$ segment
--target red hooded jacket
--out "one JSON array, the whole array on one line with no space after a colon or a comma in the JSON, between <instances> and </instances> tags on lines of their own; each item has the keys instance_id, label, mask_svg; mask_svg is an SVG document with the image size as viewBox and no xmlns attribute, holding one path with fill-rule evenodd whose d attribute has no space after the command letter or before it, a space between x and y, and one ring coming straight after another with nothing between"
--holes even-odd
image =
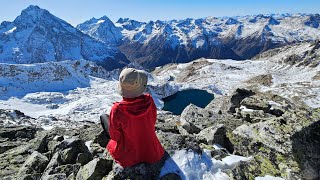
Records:
<instances>
[{"instance_id":1,"label":"red hooded jacket","mask_svg":"<svg viewBox=\"0 0 320 180\"><path fill-rule=\"evenodd\" d=\"M112 107L109 118L109 128L110 140L106 147L117 163L119 163L123 167L128 167L142 162L149 163L154 163L160 160L164 154L164 150L157 137L155 131L155 126L157 114L156 111L156 107L152 98L149 94L143 95L136 98L125 98L120 102L116 102Z\"/></svg>"}]
</instances>

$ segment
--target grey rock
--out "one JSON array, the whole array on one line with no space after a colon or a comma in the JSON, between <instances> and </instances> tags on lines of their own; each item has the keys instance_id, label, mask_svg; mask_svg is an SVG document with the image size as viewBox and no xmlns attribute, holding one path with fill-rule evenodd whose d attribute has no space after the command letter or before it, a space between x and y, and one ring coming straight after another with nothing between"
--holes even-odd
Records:
<instances>
[{"instance_id":1,"label":"grey rock","mask_svg":"<svg viewBox=\"0 0 320 180\"><path fill-rule=\"evenodd\" d=\"M26 144L26 142L20 141L8 141L4 140L3 142L0 142L0 154L3 153L8 150L16 147L22 145Z\"/></svg>"},{"instance_id":2,"label":"grey rock","mask_svg":"<svg viewBox=\"0 0 320 180\"><path fill-rule=\"evenodd\" d=\"M31 120L35 120L35 119L28 116L21 112L22 111L14 110L0 109L0 127L5 126L9 127L12 126L16 126L16 124L29 124L27 123Z\"/></svg>"},{"instance_id":3,"label":"grey rock","mask_svg":"<svg viewBox=\"0 0 320 180\"><path fill-rule=\"evenodd\" d=\"M245 161L241 161L240 163L236 165L233 169L228 171L229 176L236 180L250 179L250 174L245 171L246 169L247 167L248 169L249 163ZM252 179L252 176L251 177Z\"/></svg>"},{"instance_id":4,"label":"grey rock","mask_svg":"<svg viewBox=\"0 0 320 180\"><path fill-rule=\"evenodd\" d=\"M274 117L262 122L258 122L253 124L244 124L238 127L234 130L228 136L233 144L234 145L235 153L246 156L254 155L254 160L250 162L249 166L245 168L246 173L246 177L269 174L275 176L280 176L290 179L300 179L309 178L313 179L319 177L320 157L319 144L320 140L319 109L314 109L311 112L303 108L291 107L293 109L289 109L280 117Z\"/></svg>"},{"instance_id":5,"label":"grey rock","mask_svg":"<svg viewBox=\"0 0 320 180\"><path fill-rule=\"evenodd\" d=\"M24 139L29 140L34 138L36 133L39 129L37 128L25 126L22 126L18 127L12 127L0 128L0 137L3 138L8 138L9 140Z\"/></svg>"},{"instance_id":6,"label":"grey rock","mask_svg":"<svg viewBox=\"0 0 320 180\"><path fill-rule=\"evenodd\" d=\"M100 124L99 122L99 124L95 124L85 125L80 128L77 132L76 136L77 136L81 139L85 141L88 141L96 139L103 129L102 128Z\"/></svg>"},{"instance_id":7,"label":"grey rock","mask_svg":"<svg viewBox=\"0 0 320 180\"><path fill-rule=\"evenodd\" d=\"M212 157L218 160L222 160L224 158L229 155L229 153L226 149L222 148L220 149L215 149L210 152L211 156Z\"/></svg>"},{"instance_id":8,"label":"grey rock","mask_svg":"<svg viewBox=\"0 0 320 180\"><path fill-rule=\"evenodd\" d=\"M82 166L86 164L92 160L93 158L91 154L89 153L79 153L76 160L76 163L80 163Z\"/></svg>"},{"instance_id":9,"label":"grey rock","mask_svg":"<svg viewBox=\"0 0 320 180\"><path fill-rule=\"evenodd\" d=\"M162 167L167 159L169 158L169 154L165 153L163 157L157 162L153 164L144 163L140 163L131 167L123 168L118 164L114 163L113 169L104 179L153 179L159 179L159 175Z\"/></svg>"},{"instance_id":10,"label":"grey rock","mask_svg":"<svg viewBox=\"0 0 320 180\"><path fill-rule=\"evenodd\" d=\"M226 129L223 124L217 124L219 125L212 126L205 129L200 132L197 136L198 139L205 140L208 144L212 145L214 144L218 144L225 148L230 152L232 153L233 151L233 147L229 139L226 135Z\"/></svg>"},{"instance_id":11,"label":"grey rock","mask_svg":"<svg viewBox=\"0 0 320 180\"><path fill-rule=\"evenodd\" d=\"M93 157L100 157L100 155L104 153L106 151L106 147L102 147L98 144L96 143L92 143L91 146L91 150L90 150L92 154Z\"/></svg>"},{"instance_id":12,"label":"grey rock","mask_svg":"<svg viewBox=\"0 0 320 180\"><path fill-rule=\"evenodd\" d=\"M42 173L45 169L49 161L47 157L36 151L34 151L25 162L19 170L18 174L21 175L25 174Z\"/></svg>"},{"instance_id":13,"label":"grey rock","mask_svg":"<svg viewBox=\"0 0 320 180\"><path fill-rule=\"evenodd\" d=\"M76 180L76 175L73 173L71 173L67 178L67 180Z\"/></svg>"},{"instance_id":14,"label":"grey rock","mask_svg":"<svg viewBox=\"0 0 320 180\"><path fill-rule=\"evenodd\" d=\"M40 180L41 178L41 174L39 173L34 173L36 174L31 174L23 175L17 179L21 180Z\"/></svg>"},{"instance_id":15,"label":"grey rock","mask_svg":"<svg viewBox=\"0 0 320 180\"><path fill-rule=\"evenodd\" d=\"M42 136L42 132L38 131L35 138L30 140L26 142L22 139L20 140L25 142L18 146L8 150L1 154L0 155L0 165L1 169L0 178L1 179L4 177L9 177L13 179L15 179L20 168L25 162L28 158L28 156L32 154L33 151L36 151L41 143Z\"/></svg>"},{"instance_id":16,"label":"grey rock","mask_svg":"<svg viewBox=\"0 0 320 180\"><path fill-rule=\"evenodd\" d=\"M48 175L53 174L54 171L56 167L57 167L63 164L61 157L61 152L56 152L51 159L45 170L43 174L43 176L47 176Z\"/></svg>"},{"instance_id":17,"label":"grey rock","mask_svg":"<svg viewBox=\"0 0 320 180\"><path fill-rule=\"evenodd\" d=\"M180 122L181 120L183 126L185 124L185 127L184 127L188 132L197 134L198 133L203 129L213 125L213 120L211 119L213 114L211 111L204 109L203 109L192 104L188 105L183 111L181 115ZM184 123L185 122L186 122L188 123Z\"/></svg>"},{"instance_id":18,"label":"grey rock","mask_svg":"<svg viewBox=\"0 0 320 180\"><path fill-rule=\"evenodd\" d=\"M273 80L272 74L262 74L264 75L259 75L252 78L247 81L247 83L255 84L259 84L265 86L269 86L269 88L272 84L272 78Z\"/></svg>"},{"instance_id":19,"label":"grey rock","mask_svg":"<svg viewBox=\"0 0 320 180\"><path fill-rule=\"evenodd\" d=\"M263 110L259 110L245 111L240 109L236 109L237 117L243 119L245 121L252 123L260 122L261 121L265 121L269 116L270 118L270 114L264 113Z\"/></svg>"},{"instance_id":20,"label":"grey rock","mask_svg":"<svg viewBox=\"0 0 320 180\"><path fill-rule=\"evenodd\" d=\"M72 174L77 174L81 166L80 164L68 164L66 165L62 165L55 168L53 168L55 169L51 171L50 174L58 174L62 173L66 175L68 177Z\"/></svg>"},{"instance_id":21,"label":"grey rock","mask_svg":"<svg viewBox=\"0 0 320 180\"><path fill-rule=\"evenodd\" d=\"M302 171L302 178L305 179L315 179L320 178L320 120L318 121L313 123L306 127L305 127L300 131L294 133L291 139L292 141L292 150L293 154L300 166ZM318 117L320 117L320 116L319 109L318 110Z\"/></svg>"},{"instance_id":22,"label":"grey rock","mask_svg":"<svg viewBox=\"0 0 320 180\"><path fill-rule=\"evenodd\" d=\"M94 159L87 164L81 167L77 174L76 179L79 180L92 180L101 179L105 176L112 170L112 166L113 162L112 160L108 160L100 158L95 158L97 159Z\"/></svg>"},{"instance_id":23,"label":"grey rock","mask_svg":"<svg viewBox=\"0 0 320 180\"><path fill-rule=\"evenodd\" d=\"M109 140L106 135L104 131L99 131L101 132L97 135L96 136L93 141L93 143L97 143L102 147L106 147L106 146L109 141Z\"/></svg>"},{"instance_id":24,"label":"grey rock","mask_svg":"<svg viewBox=\"0 0 320 180\"><path fill-rule=\"evenodd\" d=\"M61 136L57 135L59 136L56 136L52 139L59 142L60 142L64 140L64 137L60 135Z\"/></svg>"},{"instance_id":25,"label":"grey rock","mask_svg":"<svg viewBox=\"0 0 320 180\"><path fill-rule=\"evenodd\" d=\"M44 176L40 179L42 180L66 180L67 178L66 174L62 173L57 173L59 174L55 174Z\"/></svg>"},{"instance_id":26,"label":"grey rock","mask_svg":"<svg viewBox=\"0 0 320 180\"><path fill-rule=\"evenodd\" d=\"M250 96L252 97L248 97L244 99L240 102L240 105L242 105L250 109L259 110L263 110L261 111L268 112L270 110L271 106L272 105L269 105L267 101L262 98L258 96Z\"/></svg>"},{"instance_id":27,"label":"grey rock","mask_svg":"<svg viewBox=\"0 0 320 180\"><path fill-rule=\"evenodd\" d=\"M230 105L229 112L234 113L236 112L236 108L239 108L240 107L240 103L242 100L255 94L256 93L251 90L245 89L239 89L239 88L235 91L236 92L232 94L230 101Z\"/></svg>"},{"instance_id":28,"label":"grey rock","mask_svg":"<svg viewBox=\"0 0 320 180\"><path fill-rule=\"evenodd\" d=\"M79 153L84 153L88 154L89 157L91 154L86 146L84 141L76 138L72 138L74 139L68 139L63 141L54 148L53 152L56 152L61 151L61 159L63 164L75 164L76 162L77 157Z\"/></svg>"},{"instance_id":29,"label":"grey rock","mask_svg":"<svg viewBox=\"0 0 320 180\"><path fill-rule=\"evenodd\" d=\"M180 133L178 128L179 116L176 116L171 114L159 113L157 117L156 128L156 130L159 130L163 132L169 132L173 133L178 134Z\"/></svg>"},{"instance_id":30,"label":"grey rock","mask_svg":"<svg viewBox=\"0 0 320 180\"><path fill-rule=\"evenodd\" d=\"M173 154L176 150L187 149L191 149L200 154L202 151L199 145L200 143L200 141L195 138L195 137L191 135L187 135L175 134L174 133L158 131L157 134L159 140L163 146L169 154Z\"/></svg>"}]
</instances>

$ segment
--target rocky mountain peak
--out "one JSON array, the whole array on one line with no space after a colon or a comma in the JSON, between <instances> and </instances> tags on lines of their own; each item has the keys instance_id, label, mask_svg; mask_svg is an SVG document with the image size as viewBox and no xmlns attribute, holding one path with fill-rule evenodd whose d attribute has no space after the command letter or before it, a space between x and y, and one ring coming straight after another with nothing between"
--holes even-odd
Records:
<instances>
[{"instance_id":1,"label":"rocky mountain peak","mask_svg":"<svg viewBox=\"0 0 320 180\"><path fill-rule=\"evenodd\" d=\"M119 18L117 22L116 20L116 23L123 23L129 21L129 18Z\"/></svg>"},{"instance_id":2,"label":"rocky mountain peak","mask_svg":"<svg viewBox=\"0 0 320 180\"><path fill-rule=\"evenodd\" d=\"M116 48L98 41L81 32L66 22L53 15L48 11L37 6L30 6L21 12L21 13L12 23L6 22L1 23L0 30L0 62L24 64L35 63L39 63L52 61L75 60L84 59L94 61L108 69L112 69L116 67L121 67L124 65L120 65L118 60L123 61L125 65L128 61L124 55ZM103 21L107 21L107 17L102 17ZM108 19L112 24L112 29L116 28L110 20Z\"/></svg>"},{"instance_id":3,"label":"rocky mountain peak","mask_svg":"<svg viewBox=\"0 0 320 180\"><path fill-rule=\"evenodd\" d=\"M128 18L123 19L121 18L116 22L119 24L125 29L131 31L131 30L135 30L139 28L144 24L145 24L147 23L136 21L137 20L132 20Z\"/></svg>"},{"instance_id":4,"label":"rocky mountain peak","mask_svg":"<svg viewBox=\"0 0 320 180\"><path fill-rule=\"evenodd\" d=\"M40 8L39 6L35 5L31 5L29 6L25 9L23 10L21 14L31 14L36 15L42 12L42 11L46 11L45 10Z\"/></svg>"},{"instance_id":5,"label":"rocky mountain peak","mask_svg":"<svg viewBox=\"0 0 320 180\"><path fill-rule=\"evenodd\" d=\"M275 19L275 18L271 16L268 21L268 24L271 25L278 25L281 23Z\"/></svg>"},{"instance_id":6,"label":"rocky mountain peak","mask_svg":"<svg viewBox=\"0 0 320 180\"><path fill-rule=\"evenodd\" d=\"M5 28L6 28L12 23L8 21L3 21L0 25L0 29Z\"/></svg>"},{"instance_id":7,"label":"rocky mountain peak","mask_svg":"<svg viewBox=\"0 0 320 180\"><path fill-rule=\"evenodd\" d=\"M120 28L116 27L112 21L106 16L104 16L98 19L94 18L93 18L81 24L79 24L76 28L83 32L84 33L88 34L98 40L102 42L112 46L121 44L122 42L122 37L123 37L120 31Z\"/></svg>"},{"instance_id":8,"label":"rocky mountain peak","mask_svg":"<svg viewBox=\"0 0 320 180\"><path fill-rule=\"evenodd\" d=\"M238 24L239 23L236 19L232 18L229 18L226 22L227 26L228 25Z\"/></svg>"},{"instance_id":9,"label":"rocky mountain peak","mask_svg":"<svg viewBox=\"0 0 320 180\"><path fill-rule=\"evenodd\" d=\"M25 25L32 25L35 23L39 22L40 19L42 20L47 18L51 15L51 19L53 17L48 11L44 9L42 9L37 6L32 5L28 7L21 12L20 16L17 17L14 21L15 23ZM45 15L46 16L45 18L41 18L41 17Z\"/></svg>"},{"instance_id":10,"label":"rocky mountain peak","mask_svg":"<svg viewBox=\"0 0 320 180\"><path fill-rule=\"evenodd\" d=\"M307 20L304 24L307 26L314 27L312 28L317 28L319 27L320 19L320 15L318 14L313 14L315 15L310 15Z\"/></svg>"},{"instance_id":11,"label":"rocky mountain peak","mask_svg":"<svg viewBox=\"0 0 320 180\"><path fill-rule=\"evenodd\" d=\"M108 23L113 25L113 23L107 16L103 16L99 18L98 19L93 17L94 18L89 19L91 20L86 21L83 23L78 25L77 28L81 28L81 27L86 25L88 24L97 23L101 24L104 23Z\"/></svg>"}]
</instances>

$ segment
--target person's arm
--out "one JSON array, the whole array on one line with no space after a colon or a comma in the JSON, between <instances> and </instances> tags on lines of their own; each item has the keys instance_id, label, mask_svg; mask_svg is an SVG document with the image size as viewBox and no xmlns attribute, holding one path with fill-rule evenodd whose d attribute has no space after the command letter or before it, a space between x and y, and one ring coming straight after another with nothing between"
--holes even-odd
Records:
<instances>
[{"instance_id":1,"label":"person's arm","mask_svg":"<svg viewBox=\"0 0 320 180\"><path fill-rule=\"evenodd\" d=\"M111 110L109 118L110 122L109 120L109 130L110 138L113 140L118 142L120 140L121 136L121 126L120 119L118 119L116 111L117 111L117 105L114 105L114 106Z\"/></svg>"},{"instance_id":2,"label":"person's arm","mask_svg":"<svg viewBox=\"0 0 320 180\"><path fill-rule=\"evenodd\" d=\"M150 99L152 108L153 122L154 126L156 124L157 118L157 109L153 99L150 94Z\"/></svg>"}]
</instances>

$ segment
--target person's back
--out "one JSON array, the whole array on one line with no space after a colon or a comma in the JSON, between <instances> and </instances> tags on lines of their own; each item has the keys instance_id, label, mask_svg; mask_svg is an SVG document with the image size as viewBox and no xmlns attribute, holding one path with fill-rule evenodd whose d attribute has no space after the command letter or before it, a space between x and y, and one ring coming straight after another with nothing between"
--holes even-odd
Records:
<instances>
[{"instance_id":1,"label":"person's back","mask_svg":"<svg viewBox=\"0 0 320 180\"><path fill-rule=\"evenodd\" d=\"M120 93L123 97L123 100L114 104L110 112L108 129L110 137L110 140L107 146L108 150L115 160L118 163L123 167L127 167L135 165L139 163L156 163L162 158L165 152L158 139L155 132L155 126L157 113L156 112L156 107L151 96L148 94L142 94L146 87L147 81L146 74L130 68L124 70L120 75Z\"/></svg>"},{"instance_id":2,"label":"person's back","mask_svg":"<svg viewBox=\"0 0 320 180\"><path fill-rule=\"evenodd\" d=\"M149 95L142 95L136 98L124 98L120 103L115 103L113 107L110 114L110 127L109 131L111 139L107 146L108 150L114 158L121 166L126 167L134 165L138 163L144 162L149 163L154 163L160 160L164 154L164 150L156 136L155 130L154 126L156 121L156 108L153 101L152 97Z\"/></svg>"}]
</instances>

